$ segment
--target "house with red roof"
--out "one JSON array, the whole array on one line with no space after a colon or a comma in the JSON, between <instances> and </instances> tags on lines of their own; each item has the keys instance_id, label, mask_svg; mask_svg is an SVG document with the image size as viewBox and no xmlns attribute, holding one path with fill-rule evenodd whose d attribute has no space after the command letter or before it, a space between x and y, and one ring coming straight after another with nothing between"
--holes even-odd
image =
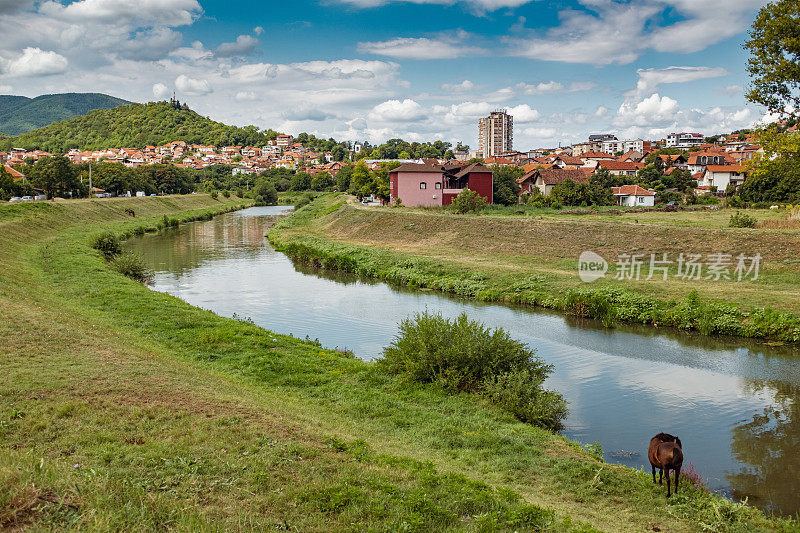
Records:
<instances>
[{"instance_id":1,"label":"house with red roof","mask_svg":"<svg viewBox=\"0 0 800 533\"><path fill-rule=\"evenodd\" d=\"M612 187L612 193L615 198L617 205L632 207L650 207L654 206L655 192L641 187L637 185L624 185L619 187Z\"/></svg>"},{"instance_id":2,"label":"house with red roof","mask_svg":"<svg viewBox=\"0 0 800 533\"><path fill-rule=\"evenodd\" d=\"M390 202L400 199L405 206L448 206L463 189L473 190L486 199L487 204L493 203L493 175L491 169L479 163L466 164L458 163L452 164L404 163L389 172L390 184Z\"/></svg>"},{"instance_id":3,"label":"house with red roof","mask_svg":"<svg viewBox=\"0 0 800 533\"><path fill-rule=\"evenodd\" d=\"M742 165L707 165L700 180L697 181L700 186L715 187L720 192L725 191L729 184L737 187L743 183L746 177L746 167Z\"/></svg>"},{"instance_id":4,"label":"house with red roof","mask_svg":"<svg viewBox=\"0 0 800 533\"><path fill-rule=\"evenodd\" d=\"M598 168L604 168L608 170L610 174L625 176L636 176L639 169L646 167L644 163L621 161L598 161Z\"/></svg>"}]
</instances>

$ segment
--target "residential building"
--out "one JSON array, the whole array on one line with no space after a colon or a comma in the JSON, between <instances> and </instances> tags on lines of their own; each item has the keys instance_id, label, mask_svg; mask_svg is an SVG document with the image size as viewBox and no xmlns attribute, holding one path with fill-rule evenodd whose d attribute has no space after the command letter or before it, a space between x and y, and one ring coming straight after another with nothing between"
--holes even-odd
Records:
<instances>
[{"instance_id":1,"label":"residential building","mask_svg":"<svg viewBox=\"0 0 800 533\"><path fill-rule=\"evenodd\" d=\"M479 119L479 149L483 157L492 157L512 150L513 140L513 117L507 114L506 110L498 110L491 113L489 117Z\"/></svg>"},{"instance_id":2,"label":"residential building","mask_svg":"<svg viewBox=\"0 0 800 533\"><path fill-rule=\"evenodd\" d=\"M569 179L576 183L588 183L589 179L588 173L580 169L566 169L553 168L549 169L535 169L527 173L517 180L521 188L520 194L531 193L534 187L538 188L542 195L549 196L556 185L560 184Z\"/></svg>"},{"instance_id":3,"label":"residential building","mask_svg":"<svg viewBox=\"0 0 800 533\"><path fill-rule=\"evenodd\" d=\"M278 135L276 140L276 144L279 148L284 149L288 148L292 143L294 139L292 135L282 134L283 135Z\"/></svg>"},{"instance_id":4,"label":"residential building","mask_svg":"<svg viewBox=\"0 0 800 533\"><path fill-rule=\"evenodd\" d=\"M390 171L390 201L393 202L399 198L405 206L446 206L451 204L453 199L465 188L472 190L485 198L490 205L493 201L493 177L491 169L478 163L468 164L447 164L405 163Z\"/></svg>"},{"instance_id":5,"label":"residential building","mask_svg":"<svg viewBox=\"0 0 800 533\"><path fill-rule=\"evenodd\" d=\"M590 135L589 139L589 143L601 143L608 141L617 140L616 136L612 134L596 134L594 135Z\"/></svg>"},{"instance_id":6,"label":"residential building","mask_svg":"<svg viewBox=\"0 0 800 533\"><path fill-rule=\"evenodd\" d=\"M612 193L615 198L617 205L632 207L650 207L654 206L655 191L645 189L636 185L624 185L620 187L612 187Z\"/></svg>"},{"instance_id":7,"label":"residential building","mask_svg":"<svg viewBox=\"0 0 800 533\"><path fill-rule=\"evenodd\" d=\"M746 167L739 165L707 165L702 175L702 179L697 181L700 186L715 187L717 191L724 192L729 185L739 186L743 183L746 177Z\"/></svg>"},{"instance_id":8,"label":"residential building","mask_svg":"<svg viewBox=\"0 0 800 533\"><path fill-rule=\"evenodd\" d=\"M645 167L645 163L618 161L599 161L598 165L600 168L604 168L608 170L610 174L631 177L636 176L639 169Z\"/></svg>"},{"instance_id":9,"label":"residential building","mask_svg":"<svg viewBox=\"0 0 800 533\"><path fill-rule=\"evenodd\" d=\"M689 148L702 145L706 142L702 134L696 133L671 133L666 140L666 148Z\"/></svg>"}]
</instances>

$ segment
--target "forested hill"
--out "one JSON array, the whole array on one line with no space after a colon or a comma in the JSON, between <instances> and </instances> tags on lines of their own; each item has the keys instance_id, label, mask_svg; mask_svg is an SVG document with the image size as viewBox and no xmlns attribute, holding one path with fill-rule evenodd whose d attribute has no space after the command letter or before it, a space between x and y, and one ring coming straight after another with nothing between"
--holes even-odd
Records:
<instances>
[{"instance_id":1,"label":"forested hill","mask_svg":"<svg viewBox=\"0 0 800 533\"><path fill-rule=\"evenodd\" d=\"M54 153L66 152L70 149L92 150L127 147L136 148L181 140L191 144L213 144L218 146L237 145L263 146L269 140L276 139L277 133L271 130L261 131L255 125L241 128L216 122L185 107L177 107L168 102L153 102L145 104L132 104L106 110L95 110L84 116L77 116L10 139L0 140L0 150L9 150L12 146L30 150L39 149Z\"/></svg>"},{"instance_id":2,"label":"forested hill","mask_svg":"<svg viewBox=\"0 0 800 533\"><path fill-rule=\"evenodd\" d=\"M0 132L11 136L27 133L57 121L68 119L78 115L84 115L93 109L109 109L128 104L131 102L104 94L94 93L67 93L44 95L32 99L26 97L5 95L0 97Z\"/></svg>"}]
</instances>

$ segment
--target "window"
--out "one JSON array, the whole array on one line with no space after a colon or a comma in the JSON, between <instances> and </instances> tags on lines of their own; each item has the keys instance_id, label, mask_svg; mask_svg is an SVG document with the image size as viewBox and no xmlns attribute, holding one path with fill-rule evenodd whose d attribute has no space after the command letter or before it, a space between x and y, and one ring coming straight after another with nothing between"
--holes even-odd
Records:
<instances>
[{"instance_id":1,"label":"window","mask_svg":"<svg viewBox=\"0 0 800 533\"><path fill-rule=\"evenodd\" d=\"M427 186L426 182L421 182L420 185L420 189L426 189L427 187Z\"/></svg>"},{"instance_id":2,"label":"window","mask_svg":"<svg viewBox=\"0 0 800 533\"><path fill-rule=\"evenodd\" d=\"M435 189L440 189L442 188L442 184L438 182L435 185Z\"/></svg>"}]
</instances>

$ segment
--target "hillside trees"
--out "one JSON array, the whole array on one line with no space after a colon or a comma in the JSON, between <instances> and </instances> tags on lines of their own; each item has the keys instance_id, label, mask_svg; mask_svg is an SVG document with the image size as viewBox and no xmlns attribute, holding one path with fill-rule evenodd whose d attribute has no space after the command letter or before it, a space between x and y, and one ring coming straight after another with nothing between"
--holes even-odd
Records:
<instances>
[{"instance_id":1,"label":"hillside trees","mask_svg":"<svg viewBox=\"0 0 800 533\"><path fill-rule=\"evenodd\" d=\"M57 196L71 196L76 197L88 195L88 184L80 184L77 170L70 160L62 155L41 158L32 166L26 168L25 173L32 186L43 190L49 199Z\"/></svg>"}]
</instances>

